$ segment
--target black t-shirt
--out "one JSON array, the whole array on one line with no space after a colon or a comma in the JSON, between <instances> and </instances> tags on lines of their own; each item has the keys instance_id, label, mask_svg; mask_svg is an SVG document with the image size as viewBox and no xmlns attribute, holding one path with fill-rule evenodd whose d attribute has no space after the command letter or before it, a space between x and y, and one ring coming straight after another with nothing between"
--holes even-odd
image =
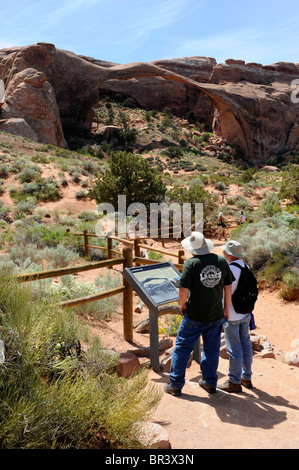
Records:
<instances>
[{"instance_id":1,"label":"black t-shirt","mask_svg":"<svg viewBox=\"0 0 299 470\"><path fill-rule=\"evenodd\" d=\"M179 283L179 287L189 288L189 293L187 305L186 314L190 319L200 322L206 323L219 320L224 317L223 308L223 286L232 284L234 279L228 264L224 257L211 253L207 255L195 256L189 259L185 262L182 274Z\"/></svg>"}]
</instances>

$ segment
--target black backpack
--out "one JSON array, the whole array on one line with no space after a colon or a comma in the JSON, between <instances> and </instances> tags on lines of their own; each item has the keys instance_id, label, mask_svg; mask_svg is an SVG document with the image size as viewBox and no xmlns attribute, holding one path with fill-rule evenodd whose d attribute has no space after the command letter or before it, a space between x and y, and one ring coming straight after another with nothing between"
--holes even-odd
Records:
<instances>
[{"instance_id":1,"label":"black backpack","mask_svg":"<svg viewBox=\"0 0 299 470\"><path fill-rule=\"evenodd\" d=\"M235 312L241 314L250 313L253 311L255 303L257 299L258 294L257 281L253 273L250 269L245 263L244 267L237 263L232 262L230 264L238 267L241 271L241 272L236 291L232 295L232 302Z\"/></svg>"}]
</instances>

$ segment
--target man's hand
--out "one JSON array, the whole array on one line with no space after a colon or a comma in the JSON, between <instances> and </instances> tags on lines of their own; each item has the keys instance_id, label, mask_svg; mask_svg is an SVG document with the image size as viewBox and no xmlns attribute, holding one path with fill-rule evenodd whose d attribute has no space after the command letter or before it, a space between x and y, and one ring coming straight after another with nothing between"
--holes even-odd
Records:
<instances>
[{"instance_id":1,"label":"man's hand","mask_svg":"<svg viewBox=\"0 0 299 470\"><path fill-rule=\"evenodd\" d=\"M188 294L188 289L186 288L181 287L180 286L179 291L180 305L181 303L180 309L181 315L184 316L186 311L187 306Z\"/></svg>"},{"instance_id":2,"label":"man's hand","mask_svg":"<svg viewBox=\"0 0 299 470\"><path fill-rule=\"evenodd\" d=\"M229 319L229 310L224 309L224 317L227 322Z\"/></svg>"},{"instance_id":3,"label":"man's hand","mask_svg":"<svg viewBox=\"0 0 299 470\"><path fill-rule=\"evenodd\" d=\"M185 305L181 305L180 308L180 312L182 316L184 316L186 311L187 305L188 304L183 304Z\"/></svg>"}]
</instances>

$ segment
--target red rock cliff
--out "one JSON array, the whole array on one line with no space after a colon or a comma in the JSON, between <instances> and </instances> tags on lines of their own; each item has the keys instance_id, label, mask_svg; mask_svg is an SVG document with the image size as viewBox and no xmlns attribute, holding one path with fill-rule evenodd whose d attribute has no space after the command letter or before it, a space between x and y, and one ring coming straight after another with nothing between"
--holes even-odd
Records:
<instances>
[{"instance_id":1,"label":"red rock cliff","mask_svg":"<svg viewBox=\"0 0 299 470\"><path fill-rule=\"evenodd\" d=\"M0 129L29 137L38 141L50 143L61 147L65 145L64 132L76 132L82 129L90 129L93 116L92 108L96 105L100 96L108 92L117 92L132 97L144 108L162 110L168 106L176 114L185 118L191 113L212 127L216 134L222 136L233 146L251 160L260 161L270 156L299 149L299 105L291 101L292 81L299 78L299 64L280 63L265 66L255 63L247 64L243 61L228 59L225 64L216 64L215 58L195 57L120 65L76 55L71 52L59 50L52 44L39 43L30 46L0 50L0 105L1 109Z\"/></svg>"}]
</instances>

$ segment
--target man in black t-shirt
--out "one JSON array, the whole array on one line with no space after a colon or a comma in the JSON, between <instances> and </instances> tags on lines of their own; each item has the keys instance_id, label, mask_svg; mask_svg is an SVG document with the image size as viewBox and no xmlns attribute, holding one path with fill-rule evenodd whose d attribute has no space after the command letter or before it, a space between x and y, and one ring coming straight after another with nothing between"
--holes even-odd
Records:
<instances>
[{"instance_id":1,"label":"man in black t-shirt","mask_svg":"<svg viewBox=\"0 0 299 470\"><path fill-rule=\"evenodd\" d=\"M173 353L170 374L170 382L166 384L164 390L172 395L179 396L185 383L185 372L190 355L200 335L202 335L203 347L200 366L202 373L202 377L199 382L200 386L210 393L216 393L217 378L217 369L219 360L220 340L223 322L228 319L231 296L231 288L233 277L228 264L224 257L211 253L214 246L211 240L206 240L200 232L192 232L191 236L186 238L182 242L183 249L195 255L185 262L182 274L179 283L179 294L183 319L177 336L175 348Z\"/></svg>"}]
</instances>

